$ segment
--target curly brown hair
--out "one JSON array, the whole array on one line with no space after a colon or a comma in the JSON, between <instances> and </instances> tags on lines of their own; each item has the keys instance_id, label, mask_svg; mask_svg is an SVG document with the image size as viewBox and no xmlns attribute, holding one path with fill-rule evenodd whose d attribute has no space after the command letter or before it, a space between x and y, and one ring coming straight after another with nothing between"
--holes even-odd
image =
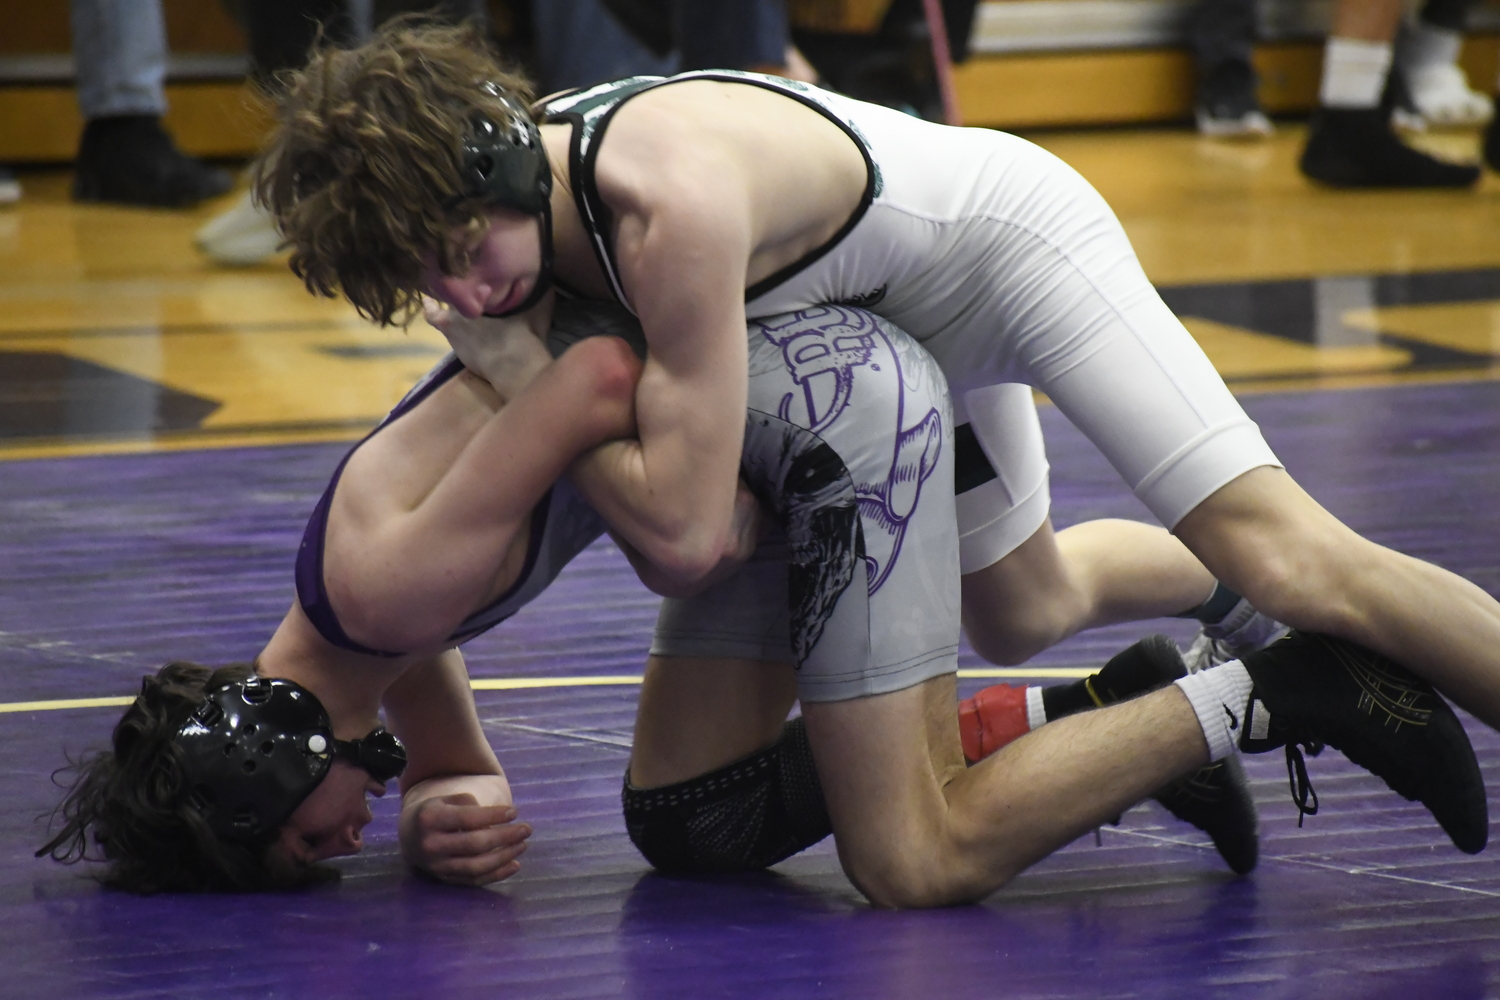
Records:
<instances>
[{"instance_id":1,"label":"curly brown hair","mask_svg":"<svg viewBox=\"0 0 1500 1000\"><path fill-rule=\"evenodd\" d=\"M254 671L252 664L233 664L215 669L180 661L167 664L156 675L143 677L140 693L114 728L111 749L87 754L62 771L76 771L76 778L53 815L62 817L62 830L36 853L64 863L94 861L108 864L98 878L106 886L143 894L165 891L247 891L283 888L338 879L336 868L297 864L273 847L280 830L274 828L249 843L228 843L216 837L201 814L188 801L180 747L172 740L206 693L250 677Z\"/></svg>"},{"instance_id":2,"label":"curly brown hair","mask_svg":"<svg viewBox=\"0 0 1500 1000\"><path fill-rule=\"evenodd\" d=\"M327 47L315 52L305 70L280 77L279 121L254 174L254 197L271 212L286 242L292 247L291 268L314 294L329 297L346 296L362 316L383 325L407 325L420 311L422 272L430 259L447 275L463 274L469 266L468 252L489 225L482 200L462 197L461 143L476 112L504 119L506 97L524 107L532 101L532 87L523 75L502 68L484 35L472 24L448 28L408 17L389 21L370 42L352 51Z\"/></svg>"}]
</instances>

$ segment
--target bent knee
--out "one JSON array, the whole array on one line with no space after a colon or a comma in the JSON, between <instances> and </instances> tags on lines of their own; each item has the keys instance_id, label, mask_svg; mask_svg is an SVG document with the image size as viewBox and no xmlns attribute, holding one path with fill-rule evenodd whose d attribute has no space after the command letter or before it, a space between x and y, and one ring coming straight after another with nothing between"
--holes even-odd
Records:
<instances>
[{"instance_id":1,"label":"bent knee","mask_svg":"<svg viewBox=\"0 0 1500 1000\"><path fill-rule=\"evenodd\" d=\"M974 651L986 661L1000 665L1020 664L1074 633L1085 612L1085 603L1081 595L1063 588L1050 591L1040 591L1020 600L994 601L966 594L963 609L963 623L966 636Z\"/></svg>"},{"instance_id":2,"label":"bent knee","mask_svg":"<svg viewBox=\"0 0 1500 1000\"><path fill-rule=\"evenodd\" d=\"M1010 882L1013 872L997 879L993 873L982 874L943 856L944 852L931 850L905 852L899 859L864 860L841 855L845 873L865 897L876 907L892 909L926 909L975 903Z\"/></svg>"}]
</instances>

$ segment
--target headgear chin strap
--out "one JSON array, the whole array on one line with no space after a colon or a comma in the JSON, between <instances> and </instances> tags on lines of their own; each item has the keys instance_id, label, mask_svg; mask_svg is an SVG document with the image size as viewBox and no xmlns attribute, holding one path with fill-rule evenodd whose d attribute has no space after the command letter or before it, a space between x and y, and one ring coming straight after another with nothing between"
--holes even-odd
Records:
<instances>
[{"instance_id":1,"label":"headgear chin strap","mask_svg":"<svg viewBox=\"0 0 1500 1000\"><path fill-rule=\"evenodd\" d=\"M400 775L406 764L405 750L398 738L379 727L361 740L335 740L327 711L310 691L290 680L253 677L209 692L173 739L182 752L188 799L219 838L233 842L248 841L280 826L326 777L334 756L344 757L382 783Z\"/></svg>"},{"instance_id":2,"label":"headgear chin strap","mask_svg":"<svg viewBox=\"0 0 1500 1000\"><path fill-rule=\"evenodd\" d=\"M468 198L538 216L540 236L540 266L534 286L524 301L503 313L485 315L510 316L532 308L551 288L553 273L553 245L551 208L552 175L539 130L527 111L504 94L491 82L481 88L500 103L505 111L499 122L481 113L470 118L470 130L462 141L460 171L464 189L448 201L453 205Z\"/></svg>"}]
</instances>

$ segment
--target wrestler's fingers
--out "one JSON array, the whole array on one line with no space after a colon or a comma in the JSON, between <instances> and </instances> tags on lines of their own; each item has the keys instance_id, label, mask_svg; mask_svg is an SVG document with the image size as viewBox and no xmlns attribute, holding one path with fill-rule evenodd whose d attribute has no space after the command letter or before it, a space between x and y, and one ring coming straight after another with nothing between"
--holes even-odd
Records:
<instances>
[{"instance_id":1,"label":"wrestler's fingers","mask_svg":"<svg viewBox=\"0 0 1500 1000\"><path fill-rule=\"evenodd\" d=\"M478 830L513 822L517 815L514 806L508 805L482 806L475 805L472 796L462 795L446 796L421 811L420 824L425 831L446 832L456 832Z\"/></svg>"},{"instance_id":2,"label":"wrestler's fingers","mask_svg":"<svg viewBox=\"0 0 1500 1000\"><path fill-rule=\"evenodd\" d=\"M435 876L445 881L467 884L486 884L507 877L519 869L518 859L528 846L524 842L472 857L446 858L432 863L428 870Z\"/></svg>"},{"instance_id":3,"label":"wrestler's fingers","mask_svg":"<svg viewBox=\"0 0 1500 1000\"><path fill-rule=\"evenodd\" d=\"M511 823L470 832L456 833L425 833L422 839L422 850L427 856L452 858L481 856L498 849L503 849L523 843L530 835L532 831L528 824L520 823Z\"/></svg>"},{"instance_id":4,"label":"wrestler's fingers","mask_svg":"<svg viewBox=\"0 0 1500 1000\"><path fill-rule=\"evenodd\" d=\"M431 297L424 294L421 299L424 319L432 326L441 330L448 324L452 314L446 305Z\"/></svg>"}]
</instances>

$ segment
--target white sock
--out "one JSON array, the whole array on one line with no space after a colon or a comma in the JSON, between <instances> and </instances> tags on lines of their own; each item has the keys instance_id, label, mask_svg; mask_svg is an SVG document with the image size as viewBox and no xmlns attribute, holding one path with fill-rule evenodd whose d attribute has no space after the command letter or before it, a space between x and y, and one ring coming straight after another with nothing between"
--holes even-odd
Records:
<instances>
[{"instance_id":1,"label":"white sock","mask_svg":"<svg viewBox=\"0 0 1500 1000\"><path fill-rule=\"evenodd\" d=\"M1183 677L1174 682L1186 695L1197 717L1209 750L1210 761L1217 761L1238 751L1238 741L1246 715L1253 684L1247 670L1240 661L1234 660Z\"/></svg>"},{"instance_id":2,"label":"white sock","mask_svg":"<svg viewBox=\"0 0 1500 1000\"><path fill-rule=\"evenodd\" d=\"M1320 102L1324 107L1349 109L1376 108L1393 59L1393 47L1391 43L1374 42L1330 36L1327 40L1320 92Z\"/></svg>"},{"instance_id":3,"label":"white sock","mask_svg":"<svg viewBox=\"0 0 1500 1000\"><path fill-rule=\"evenodd\" d=\"M1460 32L1427 24L1419 20L1409 28L1402 40L1400 61L1403 67L1409 71L1438 66L1455 64L1458 60L1463 38Z\"/></svg>"},{"instance_id":4,"label":"white sock","mask_svg":"<svg viewBox=\"0 0 1500 1000\"><path fill-rule=\"evenodd\" d=\"M1046 715L1042 694L1043 688L1038 685L1028 685L1026 689L1026 704L1028 723L1031 730L1037 729L1048 721Z\"/></svg>"}]
</instances>

